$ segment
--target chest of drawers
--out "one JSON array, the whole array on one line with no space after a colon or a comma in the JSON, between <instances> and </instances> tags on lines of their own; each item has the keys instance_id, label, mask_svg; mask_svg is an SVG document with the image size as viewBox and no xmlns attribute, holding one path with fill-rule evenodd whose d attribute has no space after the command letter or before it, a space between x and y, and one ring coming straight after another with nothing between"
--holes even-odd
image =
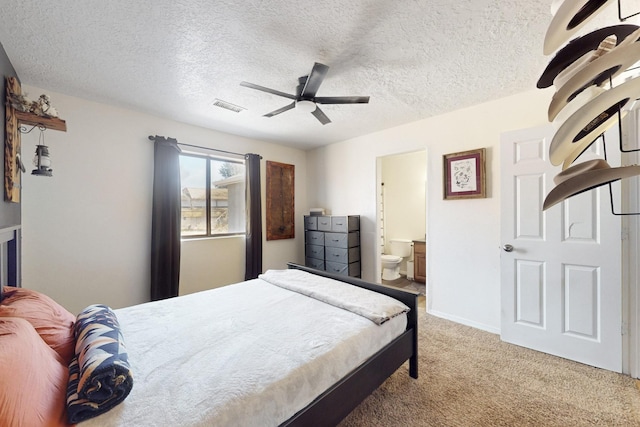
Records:
<instances>
[{"instance_id":1,"label":"chest of drawers","mask_svg":"<svg viewBox=\"0 0 640 427\"><path fill-rule=\"evenodd\" d=\"M343 275L361 277L360 256L360 217L355 215L341 216L310 216L304 216L305 234L305 265L310 267Z\"/></svg>"}]
</instances>

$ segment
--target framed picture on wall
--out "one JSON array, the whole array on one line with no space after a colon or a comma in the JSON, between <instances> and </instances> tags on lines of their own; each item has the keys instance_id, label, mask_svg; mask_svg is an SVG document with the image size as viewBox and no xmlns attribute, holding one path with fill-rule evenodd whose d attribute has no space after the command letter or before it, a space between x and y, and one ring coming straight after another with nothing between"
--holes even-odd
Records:
<instances>
[{"instance_id":1,"label":"framed picture on wall","mask_svg":"<svg viewBox=\"0 0 640 427\"><path fill-rule=\"evenodd\" d=\"M443 156L443 170L444 200L455 199L486 198L485 162L485 148L482 148L463 152L447 154Z\"/></svg>"}]
</instances>

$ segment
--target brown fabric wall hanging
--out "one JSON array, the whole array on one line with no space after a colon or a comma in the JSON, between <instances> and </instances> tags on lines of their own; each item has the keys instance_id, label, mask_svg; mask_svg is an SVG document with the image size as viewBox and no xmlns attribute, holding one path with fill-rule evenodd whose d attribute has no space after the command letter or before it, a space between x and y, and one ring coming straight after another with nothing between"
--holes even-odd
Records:
<instances>
[{"instance_id":1,"label":"brown fabric wall hanging","mask_svg":"<svg viewBox=\"0 0 640 427\"><path fill-rule=\"evenodd\" d=\"M295 165L266 161L266 218L267 240L289 239L295 237L294 194L294 185Z\"/></svg>"}]
</instances>

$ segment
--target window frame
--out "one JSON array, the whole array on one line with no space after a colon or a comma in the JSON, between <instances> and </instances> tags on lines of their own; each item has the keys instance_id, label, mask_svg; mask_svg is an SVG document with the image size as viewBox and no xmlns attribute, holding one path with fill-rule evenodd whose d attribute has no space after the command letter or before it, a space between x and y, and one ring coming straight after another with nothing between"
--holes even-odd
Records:
<instances>
[{"instance_id":1,"label":"window frame","mask_svg":"<svg viewBox=\"0 0 640 427\"><path fill-rule=\"evenodd\" d=\"M240 236L246 236L246 204L245 207L245 231L239 232L212 233L211 221L212 217L211 212L212 208L211 197L212 188L211 184L211 171L212 161L226 162L240 164L246 168L245 159L237 159L209 154L183 151L179 154L180 158L185 157L199 158L205 160L205 209L206 231L202 234L183 235L181 226L180 238L185 240L202 239L218 238ZM244 182L246 190L246 174ZM182 205L181 207L181 222L182 220ZM181 193L183 188L181 183Z\"/></svg>"}]
</instances>

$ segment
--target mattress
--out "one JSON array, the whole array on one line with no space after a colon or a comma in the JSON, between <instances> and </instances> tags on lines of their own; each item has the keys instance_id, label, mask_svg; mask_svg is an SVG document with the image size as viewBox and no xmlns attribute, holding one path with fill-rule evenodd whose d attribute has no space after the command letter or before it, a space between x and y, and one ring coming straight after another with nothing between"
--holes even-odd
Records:
<instances>
[{"instance_id":1,"label":"mattress","mask_svg":"<svg viewBox=\"0 0 640 427\"><path fill-rule=\"evenodd\" d=\"M208 291L116 310L128 352L134 378L133 389L125 401L110 411L78 425L83 427L98 426L277 426L310 403L320 394L406 330L406 314L395 316L379 325L362 315L298 292L278 286L260 278Z\"/></svg>"}]
</instances>

